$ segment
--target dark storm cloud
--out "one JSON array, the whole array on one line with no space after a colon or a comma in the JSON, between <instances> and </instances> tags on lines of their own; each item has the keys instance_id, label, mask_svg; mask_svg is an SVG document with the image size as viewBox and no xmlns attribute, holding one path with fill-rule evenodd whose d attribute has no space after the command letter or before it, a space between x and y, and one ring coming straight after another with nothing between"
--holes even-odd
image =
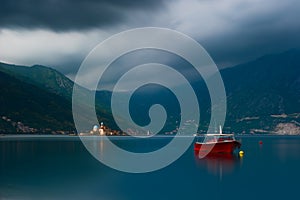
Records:
<instances>
[{"instance_id":1,"label":"dark storm cloud","mask_svg":"<svg viewBox=\"0 0 300 200\"><path fill-rule=\"evenodd\" d=\"M0 26L9 28L13 27L32 28L47 28L60 31L67 30L90 29L90 28L101 27L109 25L119 24L125 21L129 13L136 10L141 10L145 12L155 10L162 7L163 1L145 0L134 1L126 0L54 0L6 0L1 1L0 12Z\"/></svg>"},{"instance_id":2,"label":"dark storm cloud","mask_svg":"<svg viewBox=\"0 0 300 200\"><path fill-rule=\"evenodd\" d=\"M275 5L269 5L262 8L264 6L258 6L249 14L243 17L243 12L238 12L238 10L234 13L233 11L223 16L227 23L228 30L220 33L206 40L199 39L200 43L202 43L211 55L220 68L234 65L252 60L264 55L282 52L295 48L300 49L300 28L299 17L300 5L299 1L289 1L289 3L282 3L282 6L276 6L275 0L274 1ZM281 2L278 0L277 5Z\"/></svg>"},{"instance_id":3,"label":"dark storm cloud","mask_svg":"<svg viewBox=\"0 0 300 200\"><path fill-rule=\"evenodd\" d=\"M204 46L209 53L220 68L231 66L244 62L252 60L264 55L269 54L277 53L289 50L295 48L300 48L300 26L298 30L291 27L287 27L280 29L276 29L273 27L268 27L268 29L252 31L243 31L235 30L235 33L225 34L211 39L206 41L200 41Z\"/></svg>"},{"instance_id":4,"label":"dark storm cloud","mask_svg":"<svg viewBox=\"0 0 300 200\"><path fill-rule=\"evenodd\" d=\"M282 52L294 48L300 49L300 25L299 21L300 5L300 0L265 0L262 4L261 0L215 0L211 1L201 0L176 0L168 1L142 0L138 1L122 0L104 0L100 1L92 0L83 1L75 0L42 0L38 1L30 0L5 0L0 3L0 46L7 47L1 49L0 61L26 65L41 64L51 66L68 75L74 76L82 61L89 52L99 43L115 33L137 27L154 26L169 28L185 33L199 42L208 52L220 68L231 66L257 58L263 55Z\"/></svg>"}]
</instances>

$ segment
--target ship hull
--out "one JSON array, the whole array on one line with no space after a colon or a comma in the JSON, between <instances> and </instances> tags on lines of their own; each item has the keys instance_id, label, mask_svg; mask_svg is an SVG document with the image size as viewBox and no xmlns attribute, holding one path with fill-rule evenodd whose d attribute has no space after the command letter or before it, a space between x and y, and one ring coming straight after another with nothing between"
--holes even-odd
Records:
<instances>
[{"instance_id":1,"label":"ship hull","mask_svg":"<svg viewBox=\"0 0 300 200\"><path fill-rule=\"evenodd\" d=\"M235 149L240 148L241 144L240 142L234 140L232 141L226 141L211 143L204 143L196 142L194 145L194 149L196 153L200 153L198 152L204 153L208 155L209 154L229 154L233 153Z\"/></svg>"}]
</instances>

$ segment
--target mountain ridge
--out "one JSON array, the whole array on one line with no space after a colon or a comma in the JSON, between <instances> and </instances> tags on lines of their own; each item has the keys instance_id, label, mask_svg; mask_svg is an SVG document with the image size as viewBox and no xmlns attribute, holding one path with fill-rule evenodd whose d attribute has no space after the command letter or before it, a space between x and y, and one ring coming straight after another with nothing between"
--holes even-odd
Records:
<instances>
[{"instance_id":1,"label":"mountain ridge","mask_svg":"<svg viewBox=\"0 0 300 200\"><path fill-rule=\"evenodd\" d=\"M226 122L224 127L225 131L231 131L239 133L255 133L260 132L283 133L293 127L297 133L299 126L300 110L300 50L293 49L282 53L266 55L254 60L228 68L222 69L220 72L223 79L227 96L227 101L228 105ZM72 89L74 82L59 72L51 68L39 65L35 65L31 67L21 66L0 63L0 72L8 75L24 83L33 85L41 90L46 90L49 94L64 98L71 106ZM96 110L101 120L115 128L117 127L113 120L110 109L110 104L111 92L107 91L96 91ZM205 127L209 118L209 106L207 101L204 101L204 109L207 114ZM204 91L202 83L196 90L200 92ZM135 111L132 115L140 119L140 113ZM150 105L145 105L146 100L140 109L144 110ZM145 124L145 121L139 120L141 124ZM142 100L138 95L136 99ZM168 102L167 98L162 102ZM198 82L203 83L200 79Z\"/></svg>"},{"instance_id":2,"label":"mountain ridge","mask_svg":"<svg viewBox=\"0 0 300 200\"><path fill-rule=\"evenodd\" d=\"M21 94L26 98L31 99L31 102L38 105L42 105L46 109L48 105L42 102L39 102L39 93L49 97L53 96L54 100L53 101L55 105L65 105L65 107L56 110L56 115L60 116L60 111L67 113L67 121L72 126L66 126L61 118L62 123L57 122L52 124L47 122L43 123L43 120L38 119L34 119L40 124L43 124L46 132L74 132L75 128L72 116L72 95L74 82L56 70L51 68L39 65L35 65L30 67L1 63L0 64L0 71L2 75L8 77L8 84L16 83L13 88L12 86L9 94L3 93L6 87L5 82L2 82L1 88L2 96L2 105L8 102L14 102L16 94L21 92L19 88L27 87L32 89L30 90L24 90L30 93L34 90L37 92L30 97L23 93ZM4 108L0 108L0 115L15 122L25 122L24 124L29 127L34 127L34 129L41 130L41 127L37 127L37 123L29 122L26 123L26 118L31 118L23 113L23 117L15 116L14 105L10 105L9 109L14 111L10 114L6 112ZM111 122L112 120L111 114L99 104L95 104L98 115L98 119L115 128L115 124ZM26 113L31 113L31 115L39 115L41 119L43 118L35 109L35 108L29 105L23 105L28 108ZM90 91L86 90L83 88L79 87L81 95L90 95ZM45 119L47 119L47 113L43 112ZM0 123L7 124L3 119ZM33 109L32 113L29 108ZM22 102L22 99L18 100ZM10 127L8 130L12 130ZM16 105L18 102L15 102Z\"/></svg>"},{"instance_id":3,"label":"mountain ridge","mask_svg":"<svg viewBox=\"0 0 300 200\"><path fill-rule=\"evenodd\" d=\"M53 133L53 131L65 131L74 132L74 126L72 122L72 114L68 111L71 109L71 105L67 100L62 97L39 88L34 85L23 82L11 76L0 71L0 84L1 88L0 109L0 133L22 133L26 132L37 133Z\"/></svg>"}]
</instances>

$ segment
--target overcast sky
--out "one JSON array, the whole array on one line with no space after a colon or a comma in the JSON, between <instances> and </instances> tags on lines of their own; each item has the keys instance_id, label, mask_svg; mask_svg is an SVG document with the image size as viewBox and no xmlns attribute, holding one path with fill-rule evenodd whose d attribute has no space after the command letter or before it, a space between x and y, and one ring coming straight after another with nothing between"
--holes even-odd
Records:
<instances>
[{"instance_id":1,"label":"overcast sky","mask_svg":"<svg viewBox=\"0 0 300 200\"><path fill-rule=\"evenodd\" d=\"M208 52L214 60L219 68L230 66L267 54L281 52L293 48L300 48L300 0L182 0L141 0L137 1L125 0L41 0L2 0L0 8L0 61L3 62L27 65L40 64L52 67L72 78L86 55L99 43L115 33L133 28L148 26L153 26L169 28L185 33L199 42Z\"/></svg>"}]
</instances>

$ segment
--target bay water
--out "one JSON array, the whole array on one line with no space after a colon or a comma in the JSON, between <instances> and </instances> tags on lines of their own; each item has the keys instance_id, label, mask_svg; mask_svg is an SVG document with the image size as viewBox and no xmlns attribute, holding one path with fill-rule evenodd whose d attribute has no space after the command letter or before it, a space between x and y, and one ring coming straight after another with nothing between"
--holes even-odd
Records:
<instances>
[{"instance_id":1,"label":"bay water","mask_svg":"<svg viewBox=\"0 0 300 200\"><path fill-rule=\"evenodd\" d=\"M70 136L0 136L0 200L63 199L81 200L98 199L104 200L177 199L269 199L300 199L300 136L250 136L236 137L243 143L241 148L244 152L244 156L239 156L237 151L233 156L225 156L209 157L201 160L194 154L193 145L177 160L170 165L157 171L139 174L134 174L117 171L108 167L97 160L88 152L78 137ZM151 150L156 148L160 148L169 142L170 137L156 137L139 140L127 137L115 137L111 140L116 144L135 151Z\"/></svg>"}]
</instances>

